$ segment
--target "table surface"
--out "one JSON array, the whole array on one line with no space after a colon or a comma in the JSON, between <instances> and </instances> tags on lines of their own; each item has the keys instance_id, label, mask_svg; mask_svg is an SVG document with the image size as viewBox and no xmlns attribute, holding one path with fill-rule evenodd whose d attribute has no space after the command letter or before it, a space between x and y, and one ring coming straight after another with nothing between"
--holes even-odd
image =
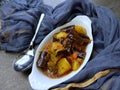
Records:
<instances>
[{"instance_id":1,"label":"table surface","mask_svg":"<svg viewBox=\"0 0 120 90\"><path fill-rule=\"evenodd\" d=\"M0 90L32 90L32 88L31 88L28 80L28 76L31 70L27 71L29 72L23 73L14 71L13 67L13 63L15 60L15 58L17 54L13 54L4 52L5 51L0 51ZM120 18L120 8L119 10L116 8L120 7L120 0L93 0L93 2L99 5L102 5L108 7L113 10L114 14L115 13L118 18ZM47 4L53 5L54 8L59 2L65 1L63 0L45 0L43 1ZM50 1L52 2L49 2Z\"/></svg>"}]
</instances>

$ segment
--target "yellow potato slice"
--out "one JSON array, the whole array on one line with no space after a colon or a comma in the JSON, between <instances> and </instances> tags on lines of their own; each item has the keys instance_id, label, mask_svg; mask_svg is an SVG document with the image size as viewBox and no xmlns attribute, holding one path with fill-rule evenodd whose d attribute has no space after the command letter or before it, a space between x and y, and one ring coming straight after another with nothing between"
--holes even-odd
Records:
<instances>
[{"instance_id":1,"label":"yellow potato slice","mask_svg":"<svg viewBox=\"0 0 120 90\"><path fill-rule=\"evenodd\" d=\"M68 34L66 32L62 31L60 32L55 35L56 40L57 39L66 38Z\"/></svg>"},{"instance_id":2,"label":"yellow potato slice","mask_svg":"<svg viewBox=\"0 0 120 90\"><path fill-rule=\"evenodd\" d=\"M78 61L74 60L74 62L72 64L72 70L75 71L80 67L80 63Z\"/></svg>"},{"instance_id":3,"label":"yellow potato slice","mask_svg":"<svg viewBox=\"0 0 120 90\"><path fill-rule=\"evenodd\" d=\"M71 66L69 62L68 62L66 58L62 58L58 63L58 71L61 75L71 70Z\"/></svg>"},{"instance_id":4,"label":"yellow potato slice","mask_svg":"<svg viewBox=\"0 0 120 90\"><path fill-rule=\"evenodd\" d=\"M85 28L81 26L77 25L75 27L75 31L81 34L82 34L86 35L87 33Z\"/></svg>"}]
</instances>

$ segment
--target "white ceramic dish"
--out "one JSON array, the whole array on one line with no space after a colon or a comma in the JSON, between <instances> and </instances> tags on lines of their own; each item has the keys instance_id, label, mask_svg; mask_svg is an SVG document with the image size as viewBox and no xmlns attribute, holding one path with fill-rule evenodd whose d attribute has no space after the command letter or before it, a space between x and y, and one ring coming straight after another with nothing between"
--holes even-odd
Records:
<instances>
[{"instance_id":1,"label":"white ceramic dish","mask_svg":"<svg viewBox=\"0 0 120 90\"><path fill-rule=\"evenodd\" d=\"M33 65L31 74L29 76L29 81L32 88L36 90L46 90L53 86L54 86L63 82L71 78L75 75L85 66L88 61L92 51L93 45L92 29L91 28L91 20L86 16L78 16L76 17L68 23L64 25L57 28L47 35L43 41L41 42L36 51L36 52ZM59 32L59 30L65 27L69 26L71 25L80 25L84 27L85 29L86 27L87 33L87 34L90 38L91 39L91 43L89 44L88 45L86 50L86 54L85 59L83 63L80 68L76 71L74 71L67 75L63 77L55 79L50 78L43 74L36 66L36 62L38 58L39 54L39 52L44 45L52 38L53 34L56 34L54 33Z\"/></svg>"}]
</instances>

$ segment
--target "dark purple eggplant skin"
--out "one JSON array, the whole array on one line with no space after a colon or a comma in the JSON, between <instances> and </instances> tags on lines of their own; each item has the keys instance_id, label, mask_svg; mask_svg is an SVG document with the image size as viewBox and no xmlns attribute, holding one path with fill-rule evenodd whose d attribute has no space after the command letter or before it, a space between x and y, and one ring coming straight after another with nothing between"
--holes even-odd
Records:
<instances>
[{"instance_id":1,"label":"dark purple eggplant skin","mask_svg":"<svg viewBox=\"0 0 120 90\"><path fill-rule=\"evenodd\" d=\"M65 32L69 33L70 31L75 29L75 25L71 25L71 26L66 27L62 29L61 30L61 31L65 31Z\"/></svg>"},{"instance_id":2,"label":"dark purple eggplant skin","mask_svg":"<svg viewBox=\"0 0 120 90\"><path fill-rule=\"evenodd\" d=\"M39 58L36 63L38 68L41 68L46 69L47 67L47 62L48 62L50 58L50 54L46 51L42 51L40 54Z\"/></svg>"}]
</instances>

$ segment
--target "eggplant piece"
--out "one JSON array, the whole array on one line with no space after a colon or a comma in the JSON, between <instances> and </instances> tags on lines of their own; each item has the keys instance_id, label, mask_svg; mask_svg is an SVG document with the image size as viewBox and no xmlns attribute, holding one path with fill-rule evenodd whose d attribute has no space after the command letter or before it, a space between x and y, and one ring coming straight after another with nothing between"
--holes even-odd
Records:
<instances>
[{"instance_id":1,"label":"eggplant piece","mask_svg":"<svg viewBox=\"0 0 120 90\"><path fill-rule=\"evenodd\" d=\"M69 33L70 31L75 29L75 25L71 25L71 26L66 27L62 29L61 30L61 31L65 31L65 32Z\"/></svg>"},{"instance_id":2,"label":"eggplant piece","mask_svg":"<svg viewBox=\"0 0 120 90\"><path fill-rule=\"evenodd\" d=\"M72 53L72 48L73 40L69 38L66 38L65 40L61 42L65 49L66 51L67 49L67 53L70 54Z\"/></svg>"},{"instance_id":3,"label":"eggplant piece","mask_svg":"<svg viewBox=\"0 0 120 90\"><path fill-rule=\"evenodd\" d=\"M47 62L48 62L50 58L50 54L48 52L44 51L43 50L40 54L39 58L36 63L38 68L41 68L46 69L47 67Z\"/></svg>"},{"instance_id":4,"label":"eggplant piece","mask_svg":"<svg viewBox=\"0 0 120 90\"><path fill-rule=\"evenodd\" d=\"M56 57L59 56L63 57L68 55L68 53L66 49L62 49L64 50L61 50L56 53Z\"/></svg>"}]
</instances>

